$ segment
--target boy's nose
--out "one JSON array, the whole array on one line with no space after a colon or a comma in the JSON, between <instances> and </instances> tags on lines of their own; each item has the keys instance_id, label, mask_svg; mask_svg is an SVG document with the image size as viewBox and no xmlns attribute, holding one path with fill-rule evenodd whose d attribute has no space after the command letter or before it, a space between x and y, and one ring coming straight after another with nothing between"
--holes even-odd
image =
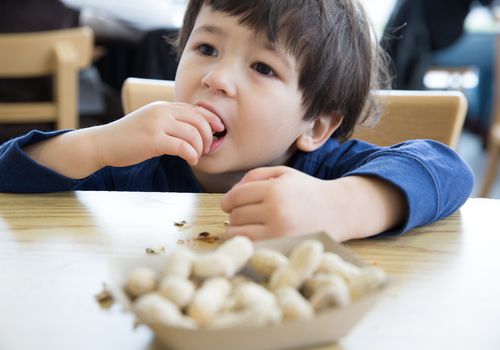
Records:
<instances>
[{"instance_id":1,"label":"boy's nose","mask_svg":"<svg viewBox=\"0 0 500 350\"><path fill-rule=\"evenodd\" d=\"M235 96L237 91L234 74L229 67L225 67L221 65L217 65L219 66L214 67L203 76L201 83L203 86L213 90L213 92L231 97Z\"/></svg>"}]
</instances>

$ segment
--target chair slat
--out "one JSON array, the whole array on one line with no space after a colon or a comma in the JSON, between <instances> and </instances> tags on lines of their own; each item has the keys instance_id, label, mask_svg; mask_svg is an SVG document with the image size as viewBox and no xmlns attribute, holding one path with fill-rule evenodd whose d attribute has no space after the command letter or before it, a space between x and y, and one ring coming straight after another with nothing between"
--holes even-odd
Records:
<instances>
[{"instance_id":1,"label":"chair slat","mask_svg":"<svg viewBox=\"0 0 500 350\"><path fill-rule=\"evenodd\" d=\"M17 123L30 122L36 122L53 121L56 114L56 105L53 103L0 103L0 110L1 120L4 122L13 122Z\"/></svg>"},{"instance_id":2,"label":"chair slat","mask_svg":"<svg viewBox=\"0 0 500 350\"><path fill-rule=\"evenodd\" d=\"M93 47L93 35L91 29L85 27L32 33L0 34L0 77L4 78L27 77L33 77L51 74L55 69L55 64L53 48L55 44L65 41L73 47L77 54L77 67L80 68L87 66L91 59Z\"/></svg>"}]
</instances>

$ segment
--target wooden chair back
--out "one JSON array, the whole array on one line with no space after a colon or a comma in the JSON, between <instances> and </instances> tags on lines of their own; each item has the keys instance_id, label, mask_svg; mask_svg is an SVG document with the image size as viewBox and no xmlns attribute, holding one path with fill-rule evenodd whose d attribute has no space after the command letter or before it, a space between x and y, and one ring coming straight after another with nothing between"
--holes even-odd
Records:
<instances>
[{"instance_id":1,"label":"wooden chair back","mask_svg":"<svg viewBox=\"0 0 500 350\"><path fill-rule=\"evenodd\" d=\"M377 92L385 106L384 112L377 124L373 127L358 126L353 137L381 146L387 146L412 139L431 139L439 141L452 147L456 146L465 118L467 107L467 102L463 94L459 92L429 91L388 91L382 90ZM159 100L174 101L174 82L148 79L129 78L125 82L122 89L122 100L125 113L129 113L151 102Z\"/></svg>"},{"instance_id":2,"label":"wooden chair back","mask_svg":"<svg viewBox=\"0 0 500 350\"><path fill-rule=\"evenodd\" d=\"M463 93L456 91L425 91L381 90L376 92L384 104L384 111L380 119L374 127L366 127L360 124L356 129L352 138L364 140L370 143L382 146L388 146L408 140L415 139L432 139L443 143L453 148L456 147L464 122L467 110L467 101Z\"/></svg>"},{"instance_id":3,"label":"wooden chair back","mask_svg":"<svg viewBox=\"0 0 500 350\"><path fill-rule=\"evenodd\" d=\"M78 76L79 70L91 64L94 43L92 29L84 27L76 28L41 32L10 34L0 34L0 78L22 78L46 76L53 76L54 100L50 102L18 103L10 103L0 102L0 123L6 123L50 122L55 121L57 129L74 129L78 127Z\"/></svg>"},{"instance_id":4,"label":"wooden chair back","mask_svg":"<svg viewBox=\"0 0 500 350\"><path fill-rule=\"evenodd\" d=\"M175 101L175 81L149 79L133 78L127 78L124 83L121 92L122 102L122 106L125 114L128 114L137 109L149 103L156 101Z\"/></svg>"}]
</instances>

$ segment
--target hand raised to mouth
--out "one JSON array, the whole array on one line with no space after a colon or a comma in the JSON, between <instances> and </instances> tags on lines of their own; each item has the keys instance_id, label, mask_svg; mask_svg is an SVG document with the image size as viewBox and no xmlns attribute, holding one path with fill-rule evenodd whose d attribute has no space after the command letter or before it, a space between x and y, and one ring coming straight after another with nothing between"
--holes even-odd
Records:
<instances>
[{"instance_id":1,"label":"hand raised to mouth","mask_svg":"<svg viewBox=\"0 0 500 350\"><path fill-rule=\"evenodd\" d=\"M212 133L214 137L220 138L225 136L227 132L227 130L223 120L220 116L217 110L208 104L203 102L199 102L195 104L195 107L198 107L206 110L217 116L220 122L215 125L211 123L212 124L210 124L213 129L213 133Z\"/></svg>"},{"instance_id":2,"label":"hand raised to mouth","mask_svg":"<svg viewBox=\"0 0 500 350\"><path fill-rule=\"evenodd\" d=\"M106 143L99 148L107 151L102 153L99 166L128 166L156 156L169 155L179 156L191 165L197 164L201 156L211 151L215 139L214 132L224 134L225 126L220 117L211 110L201 106L178 102L162 102L158 101L147 105L112 123L104 126L100 129L100 133L105 133L99 139ZM129 135L126 139L122 135Z\"/></svg>"}]
</instances>

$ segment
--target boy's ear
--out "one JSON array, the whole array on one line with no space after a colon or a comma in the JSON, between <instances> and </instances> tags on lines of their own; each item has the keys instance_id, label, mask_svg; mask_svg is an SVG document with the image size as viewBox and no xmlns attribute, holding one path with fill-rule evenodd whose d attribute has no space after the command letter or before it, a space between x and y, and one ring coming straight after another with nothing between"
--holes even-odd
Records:
<instances>
[{"instance_id":1,"label":"boy's ear","mask_svg":"<svg viewBox=\"0 0 500 350\"><path fill-rule=\"evenodd\" d=\"M327 115L322 115L316 119L311 122L311 126L301 135L297 138L296 143L297 148L305 152L311 152L321 147L331 136L340 125L343 118L338 114L329 114Z\"/></svg>"}]
</instances>

